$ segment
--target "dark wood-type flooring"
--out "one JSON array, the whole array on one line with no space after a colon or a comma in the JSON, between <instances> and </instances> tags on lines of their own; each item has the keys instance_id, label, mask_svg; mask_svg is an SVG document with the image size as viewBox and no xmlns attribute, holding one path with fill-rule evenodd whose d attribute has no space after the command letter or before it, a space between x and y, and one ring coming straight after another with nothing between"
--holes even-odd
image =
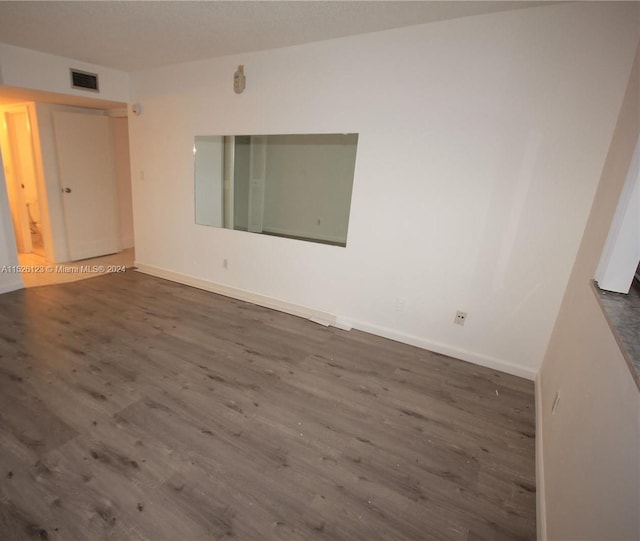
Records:
<instances>
[{"instance_id":1,"label":"dark wood-type flooring","mask_svg":"<svg viewBox=\"0 0 640 541\"><path fill-rule=\"evenodd\" d=\"M531 382L357 331L348 332L323 327L303 319L129 271L58 286L47 286L0 295L0 539L101 540L448 540L535 539L534 400Z\"/></svg>"}]
</instances>

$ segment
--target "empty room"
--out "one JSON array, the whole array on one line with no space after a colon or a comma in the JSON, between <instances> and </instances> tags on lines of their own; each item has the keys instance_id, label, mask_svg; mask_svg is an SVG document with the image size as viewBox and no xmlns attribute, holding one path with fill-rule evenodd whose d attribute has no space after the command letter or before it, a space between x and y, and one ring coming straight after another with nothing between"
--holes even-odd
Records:
<instances>
[{"instance_id":1,"label":"empty room","mask_svg":"<svg viewBox=\"0 0 640 541\"><path fill-rule=\"evenodd\" d=\"M0 539L197 541L204 540L554 540L640 540L640 2L311 1L0 2Z\"/></svg>"}]
</instances>

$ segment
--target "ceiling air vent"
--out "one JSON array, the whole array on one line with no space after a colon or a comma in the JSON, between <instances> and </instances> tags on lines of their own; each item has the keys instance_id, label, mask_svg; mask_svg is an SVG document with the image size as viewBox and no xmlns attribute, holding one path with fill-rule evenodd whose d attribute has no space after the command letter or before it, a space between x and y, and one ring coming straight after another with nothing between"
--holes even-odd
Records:
<instances>
[{"instance_id":1,"label":"ceiling air vent","mask_svg":"<svg viewBox=\"0 0 640 541\"><path fill-rule=\"evenodd\" d=\"M86 90L98 92L99 91L98 82L98 78L97 74L90 73L78 70L72 68L70 71L71 75L71 88Z\"/></svg>"}]
</instances>

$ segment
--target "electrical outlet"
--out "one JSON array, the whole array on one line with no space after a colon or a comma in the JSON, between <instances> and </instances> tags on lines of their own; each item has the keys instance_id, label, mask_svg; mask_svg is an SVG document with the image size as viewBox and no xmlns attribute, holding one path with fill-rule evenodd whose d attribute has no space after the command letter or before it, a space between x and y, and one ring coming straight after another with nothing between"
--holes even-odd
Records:
<instances>
[{"instance_id":1,"label":"electrical outlet","mask_svg":"<svg viewBox=\"0 0 640 541\"><path fill-rule=\"evenodd\" d=\"M222 265L224 269L228 269L228 261L227 259L223 259Z\"/></svg>"},{"instance_id":2,"label":"electrical outlet","mask_svg":"<svg viewBox=\"0 0 640 541\"><path fill-rule=\"evenodd\" d=\"M462 326L463 325L465 324L467 317L467 313L462 311L457 311L454 319L454 323Z\"/></svg>"},{"instance_id":3,"label":"electrical outlet","mask_svg":"<svg viewBox=\"0 0 640 541\"><path fill-rule=\"evenodd\" d=\"M396 312L404 312L406 307L406 302L407 302L406 298L402 297L397 297L396 300L395 304L395 308Z\"/></svg>"}]
</instances>

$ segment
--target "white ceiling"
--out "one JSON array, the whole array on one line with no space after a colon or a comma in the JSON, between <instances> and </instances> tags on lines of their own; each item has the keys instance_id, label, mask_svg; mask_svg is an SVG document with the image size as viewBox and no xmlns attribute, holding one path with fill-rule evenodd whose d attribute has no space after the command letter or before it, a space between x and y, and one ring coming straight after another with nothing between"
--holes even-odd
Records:
<instances>
[{"instance_id":1,"label":"white ceiling","mask_svg":"<svg viewBox=\"0 0 640 541\"><path fill-rule=\"evenodd\" d=\"M127 71L132 71L206 58L269 49L454 18L536 6L544 2L507 1L270 1L144 1L0 1L0 42L45 52Z\"/></svg>"}]
</instances>

